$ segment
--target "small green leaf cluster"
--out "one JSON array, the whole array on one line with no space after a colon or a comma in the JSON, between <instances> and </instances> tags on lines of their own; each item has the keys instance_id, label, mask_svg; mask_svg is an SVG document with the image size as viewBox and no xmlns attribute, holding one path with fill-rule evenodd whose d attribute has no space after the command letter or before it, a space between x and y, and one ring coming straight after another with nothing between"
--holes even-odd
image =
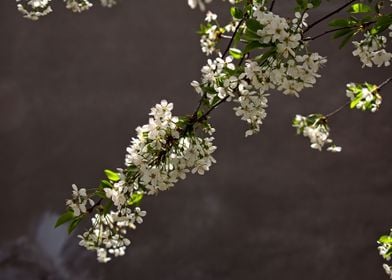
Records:
<instances>
[{"instance_id":1,"label":"small green leaf cluster","mask_svg":"<svg viewBox=\"0 0 392 280\"><path fill-rule=\"evenodd\" d=\"M379 246L378 247L379 253L385 261L390 261L392 256L392 232L388 235L384 235L379 238L377 242ZM386 274L392 277L392 267L388 264L384 263L383 265L384 271L385 269Z\"/></svg>"},{"instance_id":2,"label":"small green leaf cluster","mask_svg":"<svg viewBox=\"0 0 392 280\"><path fill-rule=\"evenodd\" d=\"M348 10L348 18L341 18L332 20L329 24L337 30L334 33L334 38L342 38L340 48L344 47L348 42L352 41L352 40L356 34L368 32L372 35L378 35L385 31L388 27L392 25L392 14L388 13L385 14L383 8L378 0L377 4L372 5L363 3L356 3L352 4Z\"/></svg>"},{"instance_id":3,"label":"small green leaf cluster","mask_svg":"<svg viewBox=\"0 0 392 280\"><path fill-rule=\"evenodd\" d=\"M347 85L346 95L351 99L350 108L353 109L355 108L364 111L376 112L380 107L382 102L382 98L378 91L378 86L373 84L365 83L361 84L351 83Z\"/></svg>"}]
</instances>

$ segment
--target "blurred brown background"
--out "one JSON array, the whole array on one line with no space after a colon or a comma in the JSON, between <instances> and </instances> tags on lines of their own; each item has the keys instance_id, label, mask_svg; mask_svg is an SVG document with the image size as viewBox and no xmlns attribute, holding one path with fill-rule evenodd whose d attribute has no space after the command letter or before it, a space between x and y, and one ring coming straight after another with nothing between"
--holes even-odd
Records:
<instances>
[{"instance_id":1,"label":"blurred brown background","mask_svg":"<svg viewBox=\"0 0 392 280\"><path fill-rule=\"evenodd\" d=\"M390 209L392 170L391 140L392 86L385 88L382 110L375 114L347 110L331 118L332 138L344 148L341 154L322 153L310 149L306 139L296 136L290 121L296 113L306 114L316 112L328 113L345 102L345 84L350 81L379 83L391 73L390 68L362 69L359 61L351 56L351 46L341 51L327 36L312 45L330 61L322 71L323 77L314 89L305 91L299 99L272 92L266 121L258 135L244 140L245 124L235 117L230 104L223 105L213 115L218 149L215 155L218 162L206 176L190 176L170 191L145 200L144 207L148 212L145 223L130 235L133 243L125 256L105 265L95 263L95 256L78 247L76 236L67 237L62 229L53 230L54 216L64 210L64 200L69 197L72 182L82 186L94 186L103 175L102 169L122 167L126 147L135 127L147 122L148 109L163 98L174 102L176 115L192 112L198 98L188 83L200 77L199 69L206 61L199 49L199 38L195 33L204 15L187 7L186 0L156 1L123 1L111 9L100 8L98 4L89 12L79 15L66 11L61 0L54 4L54 13L38 22L23 20L12 1L0 1L0 158L1 162L0 245L0 279L204 279L260 279L369 280L388 279L381 268L382 260L378 255L376 240L392 226L392 215ZM290 16L295 1L277 1L277 11ZM324 5L311 19L331 9L343 1L333 1ZM228 5L215 0L212 10L226 12Z\"/></svg>"}]
</instances>

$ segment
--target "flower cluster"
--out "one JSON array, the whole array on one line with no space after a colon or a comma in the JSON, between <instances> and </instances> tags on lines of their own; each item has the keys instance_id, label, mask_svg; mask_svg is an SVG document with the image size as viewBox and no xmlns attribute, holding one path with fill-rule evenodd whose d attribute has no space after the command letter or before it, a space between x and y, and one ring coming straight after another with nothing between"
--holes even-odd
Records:
<instances>
[{"instance_id":1,"label":"flower cluster","mask_svg":"<svg viewBox=\"0 0 392 280\"><path fill-rule=\"evenodd\" d=\"M92 3L87 0L64 0L66 5L66 8L72 11L72 12L79 13L87 10L91 8L92 7Z\"/></svg>"},{"instance_id":2,"label":"flower cluster","mask_svg":"<svg viewBox=\"0 0 392 280\"><path fill-rule=\"evenodd\" d=\"M141 224L143 221L142 217L146 216L146 212L141 210L138 206L133 211L129 208L123 208L122 210L115 212L112 211L107 214L96 214L92 219L92 227L82 235L79 235L80 240L79 245L84 247L88 250L96 251L98 261L105 263L111 260L110 254L115 257L122 256L125 254L126 247L130 245L130 240L125 237L128 228L134 229L136 228L135 223Z\"/></svg>"},{"instance_id":3,"label":"flower cluster","mask_svg":"<svg viewBox=\"0 0 392 280\"><path fill-rule=\"evenodd\" d=\"M179 128L181 123L178 117L172 116L171 111L174 105L164 100L151 109L149 124L143 126L136 129L138 137L133 139L130 147L127 148L126 165L134 173L136 172L139 176L138 180L135 180L136 188L142 187L148 194L154 194L168 189L173 186L179 179L185 179L187 172L204 174L216 160L211 155L216 149L212 142L213 137L201 138L196 136L188 130L187 124L184 128Z\"/></svg>"},{"instance_id":4,"label":"flower cluster","mask_svg":"<svg viewBox=\"0 0 392 280\"><path fill-rule=\"evenodd\" d=\"M205 98L210 106L224 100L228 101L232 100L239 105L234 108L236 115L250 124L250 129L245 132L246 137L259 131L259 127L266 115L265 109L267 105L267 90L276 89L287 95L299 96L299 92L305 88L312 87L320 76L318 73L321 66L327 61L317 53L310 53L301 38L302 28L307 26L305 20L309 16L305 13L295 13L295 18L291 21L267 11L263 5L257 3L253 8L251 16L246 23L235 22L248 41L248 46L252 45L264 52L253 59L245 59L245 65L235 65L233 57L243 60L245 54L242 50L231 48L230 55L224 58L220 56L214 59L208 59L207 65L201 69L202 76L201 82L193 81L191 84L199 94ZM209 34L207 30L202 36L202 41L206 44L201 47L208 54L215 50L215 37L211 39L212 44L204 38ZM213 20L214 16L210 14L207 20ZM217 30L212 25L209 30Z\"/></svg>"},{"instance_id":5,"label":"flower cluster","mask_svg":"<svg viewBox=\"0 0 392 280\"><path fill-rule=\"evenodd\" d=\"M325 116L317 114L311 114L313 115L305 116L297 115L293 121L293 127L297 128L297 133L301 134L305 137L309 138L311 144L311 148L321 151L326 144L330 145L329 146L326 151L336 152L340 152L342 148L337 146L333 142L329 137L329 132L330 130Z\"/></svg>"},{"instance_id":6,"label":"flower cluster","mask_svg":"<svg viewBox=\"0 0 392 280\"><path fill-rule=\"evenodd\" d=\"M126 169L120 169L116 172L105 170L108 180L103 180L98 189L94 194L100 197L99 203L95 203L87 194L86 189L79 189L73 184L73 198L66 203L70 211L72 222L78 223L84 214L91 212L98 206L98 212L92 219L92 227L80 236L80 245L87 249L96 251L98 261L103 262L109 261L113 255L115 257L124 255L126 247L131 243L126 237L127 229L135 229L137 224L141 224L146 213L138 207L144 195L151 195L171 188L179 179L185 179L188 172L204 174L216 160L211 156L216 148L212 143L213 137L202 138L195 135L196 120L188 117L180 118L172 115L173 104L163 100L151 109L149 123L136 129L137 137L132 139L131 144L127 149L125 161ZM203 129L212 135L213 129L207 125ZM87 201L92 206L86 210ZM108 202L103 206L103 202Z\"/></svg>"},{"instance_id":7,"label":"flower cluster","mask_svg":"<svg viewBox=\"0 0 392 280\"><path fill-rule=\"evenodd\" d=\"M314 6L306 1L298 1L298 6L293 19L288 19L275 14L265 7L263 0L248 1L236 0L228 0L233 4L244 4L232 6L230 10L232 18L228 24L221 26L218 22L216 14L208 11L200 31L202 51L208 55L214 54L218 57L207 59L207 65L202 67L200 82L194 80L191 84L201 98L198 107L192 115L180 117L172 115L173 104L163 100L150 110L148 123L136 128L136 134L126 151L124 168L116 171L105 170L106 178L96 189L88 190L73 185L72 198L66 201L67 211L59 219L56 226L70 221L69 232L76 228L80 221L90 213L94 213L91 227L79 237L81 246L96 252L98 261L107 263L114 257L122 256L131 242L126 236L128 229L134 229L143 222L146 212L140 208L141 200L148 195L156 195L171 188L190 173L204 174L216 162L212 155L216 149L213 143L213 129L208 121L210 112L224 102L232 102L235 114L249 125L249 129L245 132L245 137L258 132L267 114L269 92L273 89L284 94L298 97L303 90L314 86L320 76L319 70L326 62L326 58L310 50L307 39L302 39L307 27L308 10ZM292 125L297 129L297 133L309 138L312 149L340 152L342 148L335 145L329 137L330 131L327 120L333 113L327 115L315 114L307 116L296 115ZM367 33L361 42L353 42L358 47L354 53L367 66L389 66L392 54L385 51L386 38L380 35ZM375 112L381 104L381 98L377 91L382 87L366 84L348 84L347 95L351 100L351 107ZM36 19L50 12L50 0L15 0L18 2L25 1L31 10L29 13L21 3L19 9L29 18ZM64 0L66 7L74 12L83 12L93 5L87 0ZM205 9L205 5L213 0L188 0L188 4L193 8ZM380 253L389 260L392 243L381 242ZM229 45L222 54L218 46L221 39L228 39ZM100 0L103 6L112 7L117 0ZM392 267L383 265L388 274L392 275ZM310 1L318 6L318 1Z\"/></svg>"},{"instance_id":8,"label":"flower cluster","mask_svg":"<svg viewBox=\"0 0 392 280\"><path fill-rule=\"evenodd\" d=\"M241 80L238 86L238 96L234 100L235 103L238 103L238 107L234 107L235 114L248 123L250 127L245 133L245 137L252 135L257 132L259 132L262 121L267 115L266 111L268 99L267 98L268 94L265 93L263 89L259 88L260 89L255 88L253 84L249 83L245 80Z\"/></svg>"},{"instance_id":9,"label":"flower cluster","mask_svg":"<svg viewBox=\"0 0 392 280\"><path fill-rule=\"evenodd\" d=\"M214 53L219 54L220 50L217 47L218 42L220 41L226 32L233 32L236 25L236 21L233 21L223 27L220 26L217 19L217 15L208 10L205 19L205 24L201 24L200 28L199 33L201 37L200 40L200 44L202 52L208 56Z\"/></svg>"},{"instance_id":10,"label":"flower cluster","mask_svg":"<svg viewBox=\"0 0 392 280\"><path fill-rule=\"evenodd\" d=\"M263 45L267 44L274 50L269 57L258 65L254 63L252 65L252 72L256 75L252 75L252 79L258 79L255 83L263 84L264 88L268 89L272 89L276 88L285 94L298 96L299 92L308 87L312 87L320 76L318 72L321 66L326 63L326 58L321 56L317 53L309 53L304 42L301 39L301 28L306 26L305 20L308 14L296 13L291 25L286 19L266 10L262 5L255 5L253 16L259 22L259 27L255 28L256 33L259 37L259 43Z\"/></svg>"},{"instance_id":11,"label":"flower cluster","mask_svg":"<svg viewBox=\"0 0 392 280\"><path fill-rule=\"evenodd\" d=\"M72 186L73 189L72 194L72 199L70 199L66 201L66 205L73 211L73 215L77 217L87 212L87 210L86 206L87 202L92 206L94 205L94 201L88 197L87 192L85 188L78 189L78 188L74 183Z\"/></svg>"},{"instance_id":12,"label":"flower cluster","mask_svg":"<svg viewBox=\"0 0 392 280\"><path fill-rule=\"evenodd\" d=\"M378 91L378 87L379 86L367 83L362 84L348 83L346 93L348 98L349 97L351 101L350 106L352 108L356 108L364 111L369 110L367 111L375 112L379 109L382 102L382 98Z\"/></svg>"},{"instance_id":13,"label":"flower cluster","mask_svg":"<svg viewBox=\"0 0 392 280\"><path fill-rule=\"evenodd\" d=\"M364 38L360 41L354 41L353 43L356 49L352 52L354 56L358 56L364 67L371 67L375 65L379 67L383 66L389 66L391 63L392 53L386 51L385 49L387 42L387 38L384 36L375 34L371 34L369 31L364 34Z\"/></svg>"},{"instance_id":14,"label":"flower cluster","mask_svg":"<svg viewBox=\"0 0 392 280\"><path fill-rule=\"evenodd\" d=\"M379 253L386 261L390 261L391 260L392 250L392 230L389 235L385 235L380 237L377 243L380 245L378 247ZM387 264L383 264L383 267L387 275L389 275L390 279L392 279L392 266L391 266Z\"/></svg>"},{"instance_id":15,"label":"flower cluster","mask_svg":"<svg viewBox=\"0 0 392 280\"><path fill-rule=\"evenodd\" d=\"M18 2L17 7L18 11L22 13L24 17L29 19L32 20L38 20L40 17L45 16L52 12L52 7L51 9L50 2L51 0L16 0L17 4Z\"/></svg>"},{"instance_id":16,"label":"flower cluster","mask_svg":"<svg viewBox=\"0 0 392 280\"><path fill-rule=\"evenodd\" d=\"M53 11L50 5L51 0L16 0L17 4L17 8L24 16L24 17L35 21L42 17L47 15ZM66 8L76 13L76 12L80 13L89 9L94 5L88 0L64 0ZM116 0L100 0L102 6L107 7L111 7L116 4Z\"/></svg>"}]
</instances>

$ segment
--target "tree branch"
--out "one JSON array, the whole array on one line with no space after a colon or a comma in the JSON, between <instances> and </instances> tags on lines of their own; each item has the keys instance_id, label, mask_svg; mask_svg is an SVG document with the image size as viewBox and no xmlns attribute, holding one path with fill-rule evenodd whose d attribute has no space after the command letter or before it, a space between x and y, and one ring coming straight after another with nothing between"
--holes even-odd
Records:
<instances>
[{"instance_id":1,"label":"tree branch","mask_svg":"<svg viewBox=\"0 0 392 280\"><path fill-rule=\"evenodd\" d=\"M356 1L357 0L351 0L345 4L337 9L333 11L328 14L317 20L311 24L305 29L303 33L305 34L307 32L312 28L323 21L327 19L335 14L339 13L342 10Z\"/></svg>"}]
</instances>

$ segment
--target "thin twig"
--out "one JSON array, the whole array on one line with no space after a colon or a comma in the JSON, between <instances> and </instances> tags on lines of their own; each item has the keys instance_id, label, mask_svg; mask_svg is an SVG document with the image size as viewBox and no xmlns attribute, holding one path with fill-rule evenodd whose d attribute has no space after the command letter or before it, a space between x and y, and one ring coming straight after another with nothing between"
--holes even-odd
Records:
<instances>
[{"instance_id":1,"label":"thin twig","mask_svg":"<svg viewBox=\"0 0 392 280\"><path fill-rule=\"evenodd\" d=\"M303 39L304 41L308 41L315 40L330 33L331 33L342 30L354 28L352 26L348 26L346 27L342 27L329 30L325 31L324 32L313 37L308 37Z\"/></svg>"},{"instance_id":2,"label":"thin twig","mask_svg":"<svg viewBox=\"0 0 392 280\"><path fill-rule=\"evenodd\" d=\"M230 49L236 35L243 22L244 22L247 17L246 13L243 18L240 21L236 27L236 28L230 40L226 49L222 55L221 58L225 57Z\"/></svg>"},{"instance_id":3,"label":"thin twig","mask_svg":"<svg viewBox=\"0 0 392 280\"><path fill-rule=\"evenodd\" d=\"M378 84L377 90L380 91L381 91L382 88L392 81L392 76L390 77L379 85Z\"/></svg>"},{"instance_id":4,"label":"thin twig","mask_svg":"<svg viewBox=\"0 0 392 280\"><path fill-rule=\"evenodd\" d=\"M325 118L329 118L336 114L342 110L346 107L351 103L351 100L348 101L343 105L338 108L330 113L326 115L325 114Z\"/></svg>"},{"instance_id":5,"label":"thin twig","mask_svg":"<svg viewBox=\"0 0 392 280\"><path fill-rule=\"evenodd\" d=\"M313 37L309 37L302 39L305 41L309 41L317 39L321 37L330 33L331 33L342 30L351 29L357 28L363 30L369 27L370 25L375 23L375 21L370 21L368 22L361 24L363 25L358 25L341 27L325 31Z\"/></svg>"},{"instance_id":6,"label":"thin twig","mask_svg":"<svg viewBox=\"0 0 392 280\"><path fill-rule=\"evenodd\" d=\"M333 11L319 19L314 22L307 27L304 31L304 33L308 32L309 30L321 22L327 19L335 14L340 12L342 10L356 1L357 0L351 0L345 4L337 9Z\"/></svg>"},{"instance_id":7,"label":"thin twig","mask_svg":"<svg viewBox=\"0 0 392 280\"><path fill-rule=\"evenodd\" d=\"M331 117L339 112L346 107L351 103L351 100L349 100L343 105L338 108L330 113L324 116L327 118ZM375 90L376 91L381 91L381 89L391 82L392 82L392 76L391 76L379 85L377 87Z\"/></svg>"},{"instance_id":8,"label":"thin twig","mask_svg":"<svg viewBox=\"0 0 392 280\"><path fill-rule=\"evenodd\" d=\"M91 213L96 207L100 205L103 199L101 197L96 203L89 208L87 210L88 213Z\"/></svg>"},{"instance_id":9,"label":"thin twig","mask_svg":"<svg viewBox=\"0 0 392 280\"><path fill-rule=\"evenodd\" d=\"M200 117L195 120L195 122L199 122L203 120L216 108L221 104L225 102L230 96L228 95L222 99L215 104L206 112Z\"/></svg>"},{"instance_id":10,"label":"thin twig","mask_svg":"<svg viewBox=\"0 0 392 280\"><path fill-rule=\"evenodd\" d=\"M272 0L271 4L269 8L269 11L272 11L274 7L276 0Z\"/></svg>"}]
</instances>

